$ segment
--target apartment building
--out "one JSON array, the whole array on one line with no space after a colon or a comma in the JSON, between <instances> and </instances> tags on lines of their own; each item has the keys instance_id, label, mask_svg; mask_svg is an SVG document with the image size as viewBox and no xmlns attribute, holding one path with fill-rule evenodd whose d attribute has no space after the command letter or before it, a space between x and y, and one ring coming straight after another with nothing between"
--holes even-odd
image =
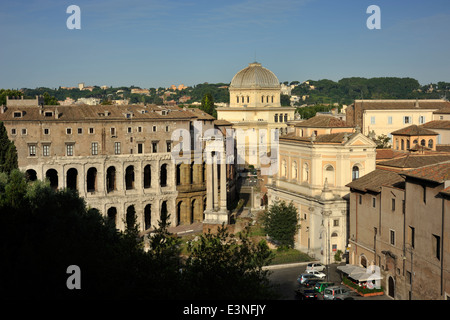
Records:
<instances>
[{"instance_id":1,"label":"apartment building","mask_svg":"<svg viewBox=\"0 0 450 320\"><path fill-rule=\"evenodd\" d=\"M399 99L397 100L355 100L353 104L347 107L346 112L346 121L349 126L360 126L363 134L368 135L373 132L376 137L380 135L385 135L390 137L391 132L413 124L417 125L421 125L429 121L434 120L435 114L438 110L450 107L450 102L442 99L425 99L421 100L415 99Z\"/></svg>"},{"instance_id":2,"label":"apartment building","mask_svg":"<svg viewBox=\"0 0 450 320\"><path fill-rule=\"evenodd\" d=\"M413 299L428 300L448 299L450 288L450 252L448 240L450 225L447 215L449 209L450 155L436 154L406 154L390 160L382 161L377 164L377 169L347 184L350 189L350 206L348 252L350 264L364 267L377 266L380 271L381 284L387 295L394 299L403 300Z\"/></svg>"}]
</instances>

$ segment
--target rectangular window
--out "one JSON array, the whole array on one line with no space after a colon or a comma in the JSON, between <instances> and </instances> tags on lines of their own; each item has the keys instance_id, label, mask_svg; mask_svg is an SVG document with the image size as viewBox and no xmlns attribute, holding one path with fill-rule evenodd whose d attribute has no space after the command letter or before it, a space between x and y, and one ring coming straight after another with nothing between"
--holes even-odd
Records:
<instances>
[{"instance_id":1,"label":"rectangular window","mask_svg":"<svg viewBox=\"0 0 450 320\"><path fill-rule=\"evenodd\" d=\"M416 247L415 246L415 228L410 226L409 227L409 241L412 248Z\"/></svg>"},{"instance_id":2,"label":"rectangular window","mask_svg":"<svg viewBox=\"0 0 450 320\"><path fill-rule=\"evenodd\" d=\"M395 232L394 230L390 230L390 243L391 245L395 245Z\"/></svg>"},{"instance_id":3,"label":"rectangular window","mask_svg":"<svg viewBox=\"0 0 450 320\"><path fill-rule=\"evenodd\" d=\"M83 129L82 128L78 128L77 130L78 134L82 134L83 133Z\"/></svg>"},{"instance_id":4,"label":"rectangular window","mask_svg":"<svg viewBox=\"0 0 450 320\"><path fill-rule=\"evenodd\" d=\"M391 204L391 210L394 211L395 211L395 200L393 197Z\"/></svg>"},{"instance_id":5,"label":"rectangular window","mask_svg":"<svg viewBox=\"0 0 450 320\"><path fill-rule=\"evenodd\" d=\"M171 152L171 143L172 142L168 141L166 143L166 150L167 152Z\"/></svg>"},{"instance_id":6,"label":"rectangular window","mask_svg":"<svg viewBox=\"0 0 450 320\"><path fill-rule=\"evenodd\" d=\"M132 128L131 127L127 127L127 133L132 133Z\"/></svg>"},{"instance_id":7,"label":"rectangular window","mask_svg":"<svg viewBox=\"0 0 450 320\"><path fill-rule=\"evenodd\" d=\"M114 150L115 154L120 154L121 152L121 143L119 142L115 142L114 146Z\"/></svg>"},{"instance_id":8,"label":"rectangular window","mask_svg":"<svg viewBox=\"0 0 450 320\"><path fill-rule=\"evenodd\" d=\"M142 132L142 128L140 125L137 129L138 132Z\"/></svg>"},{"instance_id":9,"label":"rectangular window","mask_svg":"<svg viewBox=\"0 0 450 320\"><path fill-rule=\"evenodd\" d=\"M440 260L441 252L440 247L441 245L440 240L440 236L436 235L433 234L433 251L435 255L435 257L439 260Z\"/></svg>"},{"instance_id":10,"label":"rectangular window","mask_svg":"<svg viewBox=\"0 0 450 320\"><path fill-rule=\"evenodd\" d=\"M29 156L32 157L36 156L36 145L31 145L27 146L29 147Z\"/></svg>"},{"instance_id":11,"label":"rectangular window","mask_svg":"<svg viewBox=\"0 0 450 320\"><path fill-rule=\"evenodd\" d=\"M372 199L372 205L374 209L376 206L376 199L374 196Z\"/></svg>"},{"instance_id":12,"label":"rectangular window","mask_svg":"<svg viewBox=\"0 0 450 320\"><path fill-rule=\"evenodd\" d=\"M359 195L359 204L362 204L362 195Z\"/></svg>"},{"instance_id":13,"label":"rectangular window","mask_svg":"<svg viewBox=\"0 0 450 320\"><path fill-rule=\"evenodd\" d=\"M70 135L71 133L72 135L72 129L70 128L66 128L66 134Z\"/></svg>"},{"instance_id":14,"label":"rectangular window","mask_svg":"<svg viewBox=\"0 0 450 320\"><path fill-rule=\"evenodd\" d=\"M50 154L50 145L43 145L43 156L49 156Z\"/></svg>"},{"instance_id":15,"label":"rectangular window","mask_svg":"<svg viewBox=\"0 0 450 320\"><path fill-rule=\"evenodd\" d=\"M97 142L93 142L91 145L91 151L92 155L97 155L98 153L98 144Z\"/></svg>"},{"instance_id":16,"label":"rectangular window","mask_svg":"<svg viewBox=\"0 0 450 320\"><path fill-rule=\"evenodd\" d=\"M408 116L404 116L403 118L403 122L404 124L408 124L411 123L411 118Z\"/></svg>"},{"instance_id":17,"label":"rectangular window","mask_svg":"<svg viewBox=\"0 0 450 320\"><path fill-rule=\"evenodd\" d=\"M169 126L166 126L165 129L166 132L169 132Z\"/></svg>"},{"instance_id":18,"label":"rectangular window","mask_svg":"<svg viewBox=\"0 0 450 320\"><path fill-rule=\"evenodd\" d=\"M392 124L392 116L388 116L388 124Z\"/></svg>"},{"instance_id":19,"label":"rectangular window","mask_svg":"<svg viewBox=\"0 0 450 320\"><path fill-rule=\"evenodd\" d=\"M425 116L419 116L419 124L424 124L425 122Z\"/></svg>"},{"instance_id":20,"label":"rectangular window","mask_svg":"<svg viewBox=\"0 0 450 320\"><path fill-rule=\"evenodd\" d=\"M111 137L112 135L113 137L116 136L116 130L113 126L113 128L110 128Z\"/></svg>"},{"instance_id":21,"label":"rectangular window","mask_svg":"<svg viewBox=\"0 0 450 320\"><path fill-rule=\"evenodd\" d=\"M142 154L143 152L143 144L142 143L138 143L138 154Z\"/></svg>"},{"instance_id":22,"label":"rectangular window","mask_svg":"<svg viewBox=\"0 0 450 320\"><path fill-rule=\"evenodd\" d=\"M22 116L22 112L18 111L20 112L14 112L13 115L14 118L20 118Z\"/></svg>"},{"instance_id":23,"label":"rectangular window","mask_svg":"<svg viewBox=\"0 0 450 320\"><path fill-rule=\"evenodd\" d=\"M44 128L43 133L44 131L44 135L49 135L50 131L48 128Z\"/></svg>"},{"instance_id":24,"label":"rectangular window","mask_svg":"<svg viewBox=\"0 0 450 320\"><path fill-rule=\"evenodd\" d=\"M152 151L153 153L157 153L158 151L157 152L157 147L158 143L156 142L152 142Z\"/></svg>"},{"instance_id":25,"label":"rectangular window","mask_svg":"<svg viewBox=\"0 0 450 320\"><path fill-rule=\"evenodd\" d=\"M375 116L371 116L371 121L370 119L371 124L375 124Z\"/></svg>"},{"instance_id":26,"label":"rectangular window","mask_svg":"<svg viewBox=\"0 0 450 320\"><path fill-rule=\"evenodd\" d=\"M90 128L89 129L89 134L94 134L94 128L92 127Z\"/></svg>"},{"instance_id":27,"label":"rectangular window","mask_svg":"<svg viewBox=\"0 0 450 320\"><path fill-rule=\"evenodd\" d=\"M339 220L338 219L334 219L333 222L333 226L335 227L339 226Z\"/></svg>"},{"instance_id":28,"label":"rectangular window","mask_svg":"<svg viewBox=\"0 0 450 320\"><path fill-rule=\"evenodd\" d=\"M423 202L426 203L426 186L422 186L423 190L422 194L423 192Z\"/></svg>"},{"instance_id":29,"label":"rectangular window","mask_svg":"<svg viewBox=\"0 0 450 320\"><path fill-rule=\"evenodd\" d=\"M16 129L14 128L11 129L11 134L14 135L18 134L17 133Z\"/></svg>"},{"instance_id":30,"label":"rectangular window","mask_svg":"<svg viewBox=\"0 0 450 320\"><path fill-rule=\"evenodd\" d=\"M27 128L26 130L25 128L21 130L22 135L27 135Z\"/></svg>"},{"instance_id":31,"label":"rectangular window","mask_svg":"<svg viewBox=\"0 0 450 320\"><path fill-rule=\"evenodd\" d=\"M73 144L67 144L66 147L66 156L73 156L74 147Z\"/></svg>"},{"instance_id":32,"label":"rectangular window","mask_svg":"<svg viewBox=\"0 0 450 320\"><path fill-rule=\"evenodd\" d=\"M153 126L152 129L153 132L156 132L157 130L157 126Z\"/></svg>"}]
</instances>

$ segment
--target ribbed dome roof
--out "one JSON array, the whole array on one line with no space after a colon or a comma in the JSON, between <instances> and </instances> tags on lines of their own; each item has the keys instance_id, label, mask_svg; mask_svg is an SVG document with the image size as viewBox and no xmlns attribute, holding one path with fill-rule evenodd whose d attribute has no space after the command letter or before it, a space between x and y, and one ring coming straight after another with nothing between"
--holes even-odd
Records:
<instances>
[{"instance_id":1,"label":"ribbed dome roof","mask_svg":"<svg viewBox=\"0 0 450 320\"><path fill-rule=\"evenodd\" d=\"M279 80L278 79L273 72L263 67L262 67L260 63L255 62L249 64L249 66L243 69L236 74L231 81L230 88L280 88Z\"/></svg>"}]
</instances>

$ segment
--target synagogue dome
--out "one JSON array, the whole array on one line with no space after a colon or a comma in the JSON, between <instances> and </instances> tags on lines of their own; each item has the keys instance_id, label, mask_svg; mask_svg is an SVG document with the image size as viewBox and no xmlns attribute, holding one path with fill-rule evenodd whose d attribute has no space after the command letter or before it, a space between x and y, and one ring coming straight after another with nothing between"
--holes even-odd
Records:
<instances>
[{"instance_id":1,"label":"synagogue dome","mask_svg":"<svg viewBox=\"0 0 450 320\"><path fill-rule=\"evenodd\" d=\"M239 71L233 78L230 85L230 89L245 89L249 88L274 89L279 89L280 87L279 81L273 72L261 66L261 63L254 62L249 64L249 66Z\"/></svg>"}]
</instances>

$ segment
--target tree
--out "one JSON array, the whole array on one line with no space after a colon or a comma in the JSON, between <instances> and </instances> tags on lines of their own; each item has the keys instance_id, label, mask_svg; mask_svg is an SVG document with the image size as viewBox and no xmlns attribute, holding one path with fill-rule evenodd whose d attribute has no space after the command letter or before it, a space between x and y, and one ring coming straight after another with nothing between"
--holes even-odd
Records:
<instances>
[{"instance_id":1,"label":"tree","mask_svg":"<svg viewBox=\"0 0 450 320\"><path fill-rule=\"evenodd\" d=\"M196 240L189 242L188 248L189 256L183 268L183 282L189 289L187 297L197 299L267 299L276 297L268 279L269 272L261 267L268 264L272 258L272 253L264 240L255 245L249 238L249 229L247 228L237 236L228 232L223 225L217 229L216 235L210 232L203 234Z\"/></svg>"},{"instance_id":2,"label":"tree","mask_svg":"<svg viewBox=\"0 0 450 320\"><path fill-rule=\"evenodd\" d=\"M294 247L294 237L299 227L298 224L298 219L297 210L291 201L288 206L284 201L276 201L266 210L262 216L263 227L266 233L281 247Z\"/></svg>"},{"instance_id":3,"label":"tree","mask_svg":"<svg viewBox=\"0 0 450 320\"><path fill-rule=\"evenodd\" d=\"M206 93L203 97L201 103L201 105L200 109L213 116L217 119L217 115L214 104L214 100L211 94L210 93Z\"/></svg>"},{"instance_id":4,"label":"tree","mask_svg":"<svg viewBox=\"0 0 450 320\"><path fill-rule=\"evenodd\" d=\"M381 135L380 135L373 141L375 142L377 146L376 147L377 149L384 148L390 148L390 138L387 136L383 134Z\"/></svg>"},{"instance_id":5,"label":"tree","mask_svg":"<svg viewBox=\"0 0 450 320\"><path fill-rule=\"evenodd\" d=\"M4 122L0 122L0 172L5 172L9 174L12 170L18 168L18 160L16 148L13 142L9 140L6 129L3 123Z\"/></svg>"}]
</instances>

